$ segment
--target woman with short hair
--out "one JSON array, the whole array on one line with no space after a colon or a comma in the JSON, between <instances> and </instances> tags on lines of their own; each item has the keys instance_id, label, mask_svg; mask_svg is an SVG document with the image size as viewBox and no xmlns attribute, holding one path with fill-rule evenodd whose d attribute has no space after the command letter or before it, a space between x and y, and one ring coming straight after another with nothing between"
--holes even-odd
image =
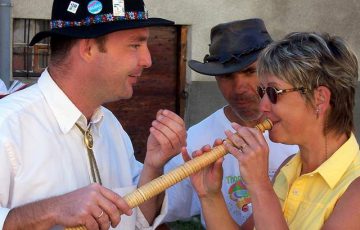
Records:
<instances>
[{"instance_id":1,"label":"woman with short hair","mask_svg":"<svg viewBox=\"0 0 360 230\"><path fill-rule=\"evenodd\" d=\"M358 229L360 225L360 178L360 155L359 146L353 133L354 129L353 110L355 103L355 90L358 77L358 64L355 55L341 38L327 34L309 33L291 33L281 40L273 43L263 50L258 60L257 70L261 82L257 92L261 98L260 109L273 123L273 128L269 131L270 139L275 142L298 145L300 151L285 161L279 169L273 184L267 175L268 159L268 146L261 133L257 129L242 127L237 124L232 124L237 133L226 132L228 138L233 144L225 141L225 145L231 154L237 158L240 171L252 199L253 214L241 229L281 229ZM229 216L220 191L219 180L222 171L218 162L209 168L193 176L192 181L199 195L208 229L238 229L237 224ZM194 154L200 155L201 151Z\"/></svg>"}]
</instances>

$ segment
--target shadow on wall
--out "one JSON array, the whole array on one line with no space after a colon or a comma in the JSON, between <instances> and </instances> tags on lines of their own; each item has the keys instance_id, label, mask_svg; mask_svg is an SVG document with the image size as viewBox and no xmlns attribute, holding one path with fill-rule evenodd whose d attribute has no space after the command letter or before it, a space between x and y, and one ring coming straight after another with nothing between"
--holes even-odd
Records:
<instances>
[{"instance_id":1,"label":"shadow on wall","mask_svg":"<svg viewBox=\"0 0 360 230\"><path fill-rule=\"evenodd\" d=\"M218 109L222 107L227 103L219 91L217 85L215 81L210 82L206 81L194 81L189 87L189 96L187 101L187 105L185 117L187 128L197 123ZM356 131L355 132L358 141L360 142L360 82L358 82L356 92L356 104L354 112L354 119Z\"/></svg>"},{"instance_id":2,"label":"shadow on wall","mask_svg":"<svg viewBox=\"0 0 360 230\"><path fill-rule=\"evenodd\" d=\"M193 81L188 88L188 94L185 117L185 120L187 128L199 122L212 113L218 109L226 105L226 102L219 90L216 82L214 81L208 82L210 81Z\"/></svg>"}]
</instances>

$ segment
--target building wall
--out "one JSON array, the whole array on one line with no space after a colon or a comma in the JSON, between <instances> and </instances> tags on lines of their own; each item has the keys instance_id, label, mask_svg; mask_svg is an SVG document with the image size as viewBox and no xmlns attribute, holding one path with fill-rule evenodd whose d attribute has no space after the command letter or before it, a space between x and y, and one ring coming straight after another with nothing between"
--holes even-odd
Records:
<instances>
[{"instance_id":1,"label":"building wall","mask_svg":"<svg viewBox=\"0 0 360 230\"><path fill-rule=\"evenodd\" d=\"M346 39L353 48L358 57L360 57L360 43L358 42L360 35L360 27L357 26L360 19L360 1L356 0L300 0L220 0L216 1L202 0L178 0L174 1L164 0L145 0L146 5L149 10L150 17L162 17L174 20L177 24L190 25L190 30L188 36L188 52L187 59L203 60L204 55L208 53L209 35L210 29L216 24L228 21L257 17L263 18L267 26L268 30L274 39L279 39L289 32L300 31L314 31L327 32L338 35ZM196 122L219 107L224 102L220 94L219 95L212 77L206 77L196 73L187 69L187 79L189 95L187 103L186 114L186 119L188 126ZM23 18L50 18L52 0L13 0L13 16ZM357 91L357 104L355 112L355 121L358 131L360 128L360 93ZM209 98L215 98L213 103L203 103Z\"/></svg>"},{"instance_id":2,"label":"building wall","mask_svg":"<svg viewBox=\"0 0 360 230\"><path fill-rule=\"evenodd\" d=\"M208 53L209 35L210 28L217 24L228 21L256 17L263 18L271 35L276 39L283 37L286 33L297 31L318 31L327 32L341 36L345 38L355 50L358 56L360 56L360 43L357 42L360 35L360 29L357 24L360 20L360 1L356 0L300 0L220 0L216 1L202 0L178 0L174 1L164 0L145 0L146 6L149 10L150 17L162 17L174 20L177 24L190 25L191 31L189 34L189 49L188 58L199 60L203 60L204 55ZM50 19L51 11L52 0L13 0L13 17L22 18L35 18ZM208 81L208 77L205 77L193 72L189 73L188 82L195 81Z\"/></svg>"},{"instance_id":3,"label":"building wall","mask_svg":"<svg viewBox=\"0 0 360 230\"><path fill-rule=\"evenodd\" d=\"M13 17L16 18L22 18L41 19L50 19L51 17L52 0L12 0L13 6Z\"/></svg>"},{"instance_id":4,"label":"building wall","mask_svg":"<svg viewBox=\"0 0 360 230\"><path fill-rule=\"evenodd\" d=\"M178 24L186 24L191 25L190 46L189 58L199 60L203 60L204 55L208 53L209 35L210 28L217 24L228 21L257 17L263 18L270 33L274 39L278 39L291 32L298 31L316 31L327 32L344 37L354 49L357 55L360 56L360 44L358 40L360 33L360 29L357 24L360 20L360 1L356 0L344 0L340 1L334 0L235 0L220 0L216 1L202 0L179 0L175 1L163 0L145 0L151 15L168 18L173 20ZM195 81L208 80L208 78L196 73L192 72L191 80Z\"/></svg>"},{"instance_id":5,"label":"building wall","mask_svg":"<svg viewBox=\"0 0 360 230\"><path fill-rule=\"evenodd\" d=\"M356 104L354 112L354 119L355 125L356 131L355 129L355 134L357 138L358 142L360 142L360 85L358 81L356 92Z\"/></svg>"}]
</instances>

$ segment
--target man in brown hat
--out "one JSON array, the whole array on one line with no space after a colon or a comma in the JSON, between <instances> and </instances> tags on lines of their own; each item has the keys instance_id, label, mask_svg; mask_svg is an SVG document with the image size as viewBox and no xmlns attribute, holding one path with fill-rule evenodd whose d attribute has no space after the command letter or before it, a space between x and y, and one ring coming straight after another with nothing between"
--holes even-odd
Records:
<instances>
[{"instance_id":1,"label":"man in brown hat","mask_svg":"<svg viewBox=\"0 0 360 230\"><path fill-rule=\"evenodd\" d=\"M230 123L235 122L243 126L253 127L265 118L259 111L260 96L256 93L259 82L256 72L256 61L259 54L272 40L266 29L264 22L260 19L249 19L220 24L212 28L210 37L211 41L209 49L210 53L204 57L204 62L192 60L188 63L191 69L204 75L214 76L221 92L228 104L218 110L188 130L187 143L188 153L200 149L205 145L212 144L218 138L225 139L225 130L233 130ZM226 201L228 209L232 216L239 224L243 223L252 212L251 199L240 176L237 160L231 155L226 155L223 164L223 170L222 191ZM201 214L199 199L189 180L185 180L169 189L169 211L164 221L172 221L180 219L186 219L192 216ZM271 142L266 131L265 137L270 146L269 177L273 177L276 170L287 157L298 150L298 146L288 146ZM184 162L181 156L176 156L166 165L165 169L170 170Z\"/></svg>"},{"instance_id":2,"label":"man in brown hat","mask_svg":"<svg viewBox=\"0 0 360 230\"><path fill-rule=\"evenodd\" d=\"M161 175L163 171L163 165L185 145L185 126L182 119L169 110L162 110L157 113L148 137L146 158L143 165L134 159L132 143L121 125L110 111L101 106L103 103L130 98L133 93L133 86L141 75L143 69L151 66L151 59L147 44L149 33L148 26L173 25L172 21L156 18L148 18L143 0L54 0L52 13L51 30L38 33L31 42L30 46L50 35L51 56L48 68L44 71L36 84L1 100L0 109L0 229L50 229L57 226L64 227L84 226L88 229L107 229L111 226L124 229L147 228L149 224L157 225L166 209L166 200L163 194L153 198L132 211L122 197L139 186Z\"/></svg>"}]
</instances>

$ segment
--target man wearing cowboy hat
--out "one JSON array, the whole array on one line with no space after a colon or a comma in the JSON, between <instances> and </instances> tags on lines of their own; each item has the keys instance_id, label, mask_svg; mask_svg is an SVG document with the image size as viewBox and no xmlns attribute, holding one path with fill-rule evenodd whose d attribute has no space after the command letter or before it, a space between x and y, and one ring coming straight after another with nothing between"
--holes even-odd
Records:
<instances>
[{"instance_id":1,"label":"man wearing cowboy hat","mask_svg":"<svg viewBox=\"0 0 360 230\"><path fill-rule=\"evenodd\" d=\"M48 68L44 71L36 84L1 100L0 109L0 229L45 229L81 226L91 229L107 229L111 226L123 229L148 228L149 223L157 226L166 210L166 200L163 194L153 198L138 208L131 210L122 197L139 186L161 175L163 171L163 165L185 145L185 126L183 120L169 110L160 110L152 124L147 144L147 152L144 166L135 159L131 142L128 136L112 113L100 105L104 103L129 98L133 95L133 86L141 75L143 69L151 66L151 59L147 44L150 26L172 25L173 22L158 18L149 18L142 0L54 0L52 9L51 30L37 33L29 45L32 45L50 35L51 56Z\"/></svg>"},{"instance_id":2,"label":"man wearing cowboy hat","mask_svg":"<svg viewBox=\"0 0 360 230\"><path fill-rule=\"evenodd\" d=\"M212 28L210 36L211 42L209 49L210 53L204 57L204 62L192 60L188 63L189 67L199 73L210 76L215 76L218 86L228 104L189 129L187 139L187 148L189 152L201 149L203 145L212 144L217 138L226 139L224 130L233 130L230 123L235 122L243 126L253 127L265 118L259 111L260 99L256 90L259 83L256 73L256 61L259 54L272 40L266 29L264 22L260 19L249 19L219 24ZM251 213L251 199L241 179L237 161L232 155L225 155L223 165L222 191L226 200L228 209L234 219L241 225ZM199 199L189 180L185 180L169 189L169 209L164 221L172 221L180 219L186 219L192 216L201 214ZM273 177L276 170L287 157L299 149L295 146L288 146L271 142L266 131L265 136L270 147L269 177ZM180 156L175 156L165 167L166 171L178 166L184 162Z\"/></svg>"}]
</instances>

